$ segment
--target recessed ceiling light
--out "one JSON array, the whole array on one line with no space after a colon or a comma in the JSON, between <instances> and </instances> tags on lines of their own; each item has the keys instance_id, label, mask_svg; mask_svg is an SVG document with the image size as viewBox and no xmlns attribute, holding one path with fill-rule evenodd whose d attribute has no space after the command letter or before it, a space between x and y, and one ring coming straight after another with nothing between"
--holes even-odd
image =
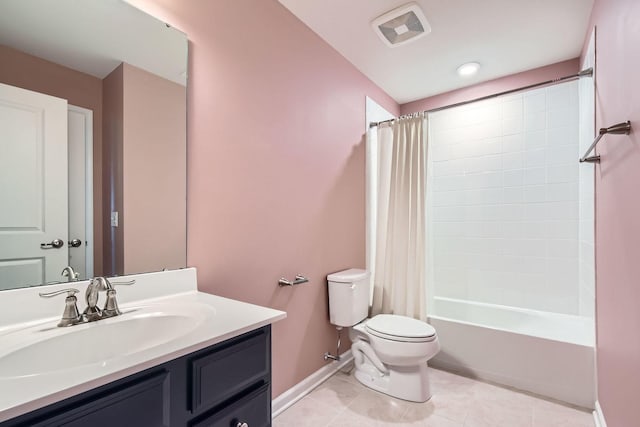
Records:
<instances>
[{"instance_id":1,"label":"recessed ceiling light","mask_svg":"<svg viewBox=\"0 0 640 427\"><path fill-rule=\"evenodd\" d=\"M480 64L476 62L470 62L464 64L459 67L458 66L457 73L462 77L469 77L475 75L478 71L480 67Z\"/></svg>"}]
</instances>

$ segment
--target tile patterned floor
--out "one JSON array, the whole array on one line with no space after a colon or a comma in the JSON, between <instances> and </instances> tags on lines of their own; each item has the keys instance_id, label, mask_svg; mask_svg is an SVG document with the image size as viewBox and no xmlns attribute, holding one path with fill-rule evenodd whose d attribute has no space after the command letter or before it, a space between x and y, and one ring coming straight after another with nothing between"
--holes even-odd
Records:
<instances>
[{"instance_id":1,"label":"tile patterned floor","mask_svg":"<svg viewBox=\"0 0 640 427\"><path fill-rule=\"evenodd\" d=\"M420 404L399 400L371 390L358 383L351 374L339 372L274 419L273 427L595 427L591 413L578 410L521 393L431 368L430 377L434 395L430 401Z\"/></svg>"}]
</instances>

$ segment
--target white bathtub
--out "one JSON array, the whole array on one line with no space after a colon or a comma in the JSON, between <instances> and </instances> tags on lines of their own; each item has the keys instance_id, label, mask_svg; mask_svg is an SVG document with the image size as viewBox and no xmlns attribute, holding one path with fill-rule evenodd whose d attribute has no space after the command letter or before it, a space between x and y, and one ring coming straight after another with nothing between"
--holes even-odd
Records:
<instances>
[{"instance_id":1,"label":"white bathtub","mask_svg":"<svg viewBox=\"0 0 640 427\"><path fill-rule=\"evenodd\" d=\"M593 319L583 317L543 312L447 298L435 297L431 309L432 314L428 320L436 329L442 348L439 354L428 362L431 366L502 384L591 409L595 402L595 361L594 352L595 336Z\"/></svg>"}]
</instances>

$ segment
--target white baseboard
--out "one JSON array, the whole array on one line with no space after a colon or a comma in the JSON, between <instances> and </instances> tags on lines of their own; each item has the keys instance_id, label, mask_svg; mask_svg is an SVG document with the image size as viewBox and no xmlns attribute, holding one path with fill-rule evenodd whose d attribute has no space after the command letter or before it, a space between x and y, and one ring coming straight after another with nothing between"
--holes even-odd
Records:
<instances>
[{"instance_id":1,"label":"white baseboard","mask_svg":"<svg viewBox=\"0 0 640 427\"><path fill-rule=\"evenodd\" d=\"M353 360L351 350L348 350L340 355L340 361L329 363L295 385L272 400L272 417L274 418L302 398L308 394L316 387L334 374L343 367Z\"/></svg>"},{"instance_id":2,"label":"white baseboard","mask_svg":"<svg viewBox=\"0 0 640 427\"><path fill-rule=\"evenodd\" d=\"M595 411L594 409L593 414L595 425L597 427L607 427L607 425L600 405L598 401L596 401L595 406Z\"/></svg>"}]
</instances>

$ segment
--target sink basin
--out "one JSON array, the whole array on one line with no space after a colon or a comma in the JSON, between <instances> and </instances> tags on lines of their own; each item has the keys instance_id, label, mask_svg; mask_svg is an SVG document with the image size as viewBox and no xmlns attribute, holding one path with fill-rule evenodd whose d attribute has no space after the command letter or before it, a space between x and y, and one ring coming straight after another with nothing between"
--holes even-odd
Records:
<instances>
[{"instance_id":1,"label":"sink basin","mask_svg":"<svg viewBox=\"0 0 640 427\"><path fill-rule=\"evenodd\" d=\"M0 352L0 378L13 378L40 375L94 365L107 366L111 361L171 342L185 336L201 325L204 320L213 315L212 308L191 304L185 304L181 307L169 306L155 306L131 309L120 316L95 322L63 328L48 328L44 329L40 326L14 332L2 337L3 341L14 342L9 351Z\"/></svg>"}]
</instances>

